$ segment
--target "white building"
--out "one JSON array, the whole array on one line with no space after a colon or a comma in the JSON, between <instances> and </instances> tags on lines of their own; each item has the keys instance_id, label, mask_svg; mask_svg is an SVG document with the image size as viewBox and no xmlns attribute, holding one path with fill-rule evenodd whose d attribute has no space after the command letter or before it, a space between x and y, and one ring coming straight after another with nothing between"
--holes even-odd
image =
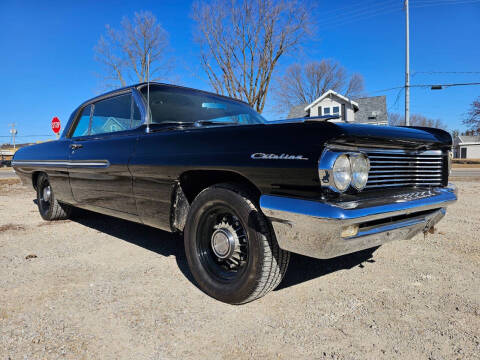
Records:
<instances>
[{"instance_id":1,"label":"white building","mask_svg":"<svg viewBox=\"0 0 480 360\"><path fill-rule=\"evenodd\" d=\"M366 123L366 124L387 125L388 123L386 107L386 97L382 96L358 98L354 101L332 90L328 90L318 98L310 104L301 105L293 107L290 111L288 118L311 117L329 115L339 115L339 120L331 120L331 122Z\"/></svg>"},{"instance_id":2,"label":"white building","mask_svg":"<svg viewBox=\"0 0 480 360\"><path fill-rule=\"evenodd\" d=\"M473 159L480 159L480 136L470 136L460 135L455 138L453 142L453 146L454 158Z\"/></svg>"},{"instance_id":3,"label":"white building","mask_svg":"<svg viewBox=\"0 0 480 360\"><path fill-rule=\"evenodd\" d=\"M328 115L339 115L341 119L337 121L354 122L354 113L359 110L359 104L356 102L339 94L332 90L329 90L303 109L310 117Z\"/></svg>"}]
</instances>

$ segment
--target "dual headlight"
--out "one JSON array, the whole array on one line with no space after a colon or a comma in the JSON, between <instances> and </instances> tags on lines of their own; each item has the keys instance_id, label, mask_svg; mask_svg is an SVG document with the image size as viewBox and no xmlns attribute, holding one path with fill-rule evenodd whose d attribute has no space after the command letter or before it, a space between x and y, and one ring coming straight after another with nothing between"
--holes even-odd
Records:
<instances>
[{"instance_id":1,"label":"dual headlight","mask_svg":"<svg viewBox=\"0 0 480 360\"><path fill-rule=\"evenodd\" d=\"M323 186L329 186L333 191L343 192L347 190L350 186L359 191L365 188L367 183L370 166L368 158L364 154L355 152L341 153L328 151L322 158L320 161L319 168L320 179Z\"/></svg>"}]
</instances>

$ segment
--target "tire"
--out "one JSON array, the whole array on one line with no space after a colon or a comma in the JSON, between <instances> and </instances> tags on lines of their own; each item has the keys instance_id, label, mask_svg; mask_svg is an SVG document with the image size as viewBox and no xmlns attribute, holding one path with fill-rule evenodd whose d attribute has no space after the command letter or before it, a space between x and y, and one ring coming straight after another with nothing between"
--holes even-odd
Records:
<instances>
[{"instance_id":1,"label":"tire","mask_svg":"<svg viewBox=\"0 0 480 360\"><path fill-rule=\"evenodd\" d=\"M48 221L61 220L69 218L71 211L71 207L68 205L60 203L55 199L54 191L50 185L48 177L46 174L40 174L37 180L37 201L38 207L40 214L43 219ZM48 187L49 191L49 195L44 193Z\"/></svg>"},{"instance_id":2,"label":"tire","mask_svg":"<svg viewBox=\"0 0 480 360\"><path fill-rule=\"evenodd\" d=\"M191 206L184 231L184 237L186 256L191 271L200 289L213 298L231 304L242 304L260 298L279 285L285 275L290 257L290 253L279 248L271 224L258 208L253 196L239 186L231 184L220 184L205 189L196 197Z\"/></svg>"}]
</instances>

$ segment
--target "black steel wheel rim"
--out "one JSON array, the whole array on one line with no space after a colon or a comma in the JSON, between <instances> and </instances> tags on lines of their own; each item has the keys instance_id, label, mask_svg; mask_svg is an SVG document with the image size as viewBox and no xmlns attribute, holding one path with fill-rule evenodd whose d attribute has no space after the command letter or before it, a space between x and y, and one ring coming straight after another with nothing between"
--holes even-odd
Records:
<instances>
[{"instance_id":1,"label":"black steel wheel rim","mask_svg":"<svg viewBox=\"0 0 480 360\"><path fill-rule=\"evenodd\" d=\"M247 228L233 210L223 205L210 206L201 216L197 230L196 243L196 254L202 265L210 275L218 281L228 283L240 278L245 272L249 258ZM219 253L214 245L214 239L218 233L225 233L232 235L235 246L230 246L228 253L224 258L218 257Z\"/></svg>"},{"instance_id":2,"label":"black steel wheel rim","mask_svg":"<svg viewBox=\"0 0 480 360\"><path fill-rule=\"evenodd\" d=\"M46 213L50 209L52 192L49 182L46 180L41 183L40 189L39 187L38 201L41 209L43 213ZM46 192L50 193L47 197Z\"/></svg>"}]
</instances>

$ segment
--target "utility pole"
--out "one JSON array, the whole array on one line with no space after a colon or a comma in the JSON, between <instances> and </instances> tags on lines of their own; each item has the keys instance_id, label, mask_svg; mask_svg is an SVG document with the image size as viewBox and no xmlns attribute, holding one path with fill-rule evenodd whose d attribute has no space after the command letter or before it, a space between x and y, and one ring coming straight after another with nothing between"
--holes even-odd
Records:
<instances>
[{"instance_id":1,"label":"utility pole","mask_svg":"<svg viewBox=\"0 0 480 360\"><path fill-rule=\"evenodd\" d=\"M13 124L8 124L13 128L10 131L12 138L13 145L14 151L16 146L15 143L15 137L18 132L17 131L15 128L15 123L11 123Z\"/></svg>"},{"instance_id":2,"label":"utility pole","mask_svg":"<svg viewBox=\"0 0 480 360\"><path fill-rule=\"evenodd\" d=\"M409 35L409 0L405 0L405 4L406 26L406 60L405 65L406 63L405 82L405 125L408 126L410 125L410 82L409 59L410 52Z\"/></svg>"}]
</instances>

